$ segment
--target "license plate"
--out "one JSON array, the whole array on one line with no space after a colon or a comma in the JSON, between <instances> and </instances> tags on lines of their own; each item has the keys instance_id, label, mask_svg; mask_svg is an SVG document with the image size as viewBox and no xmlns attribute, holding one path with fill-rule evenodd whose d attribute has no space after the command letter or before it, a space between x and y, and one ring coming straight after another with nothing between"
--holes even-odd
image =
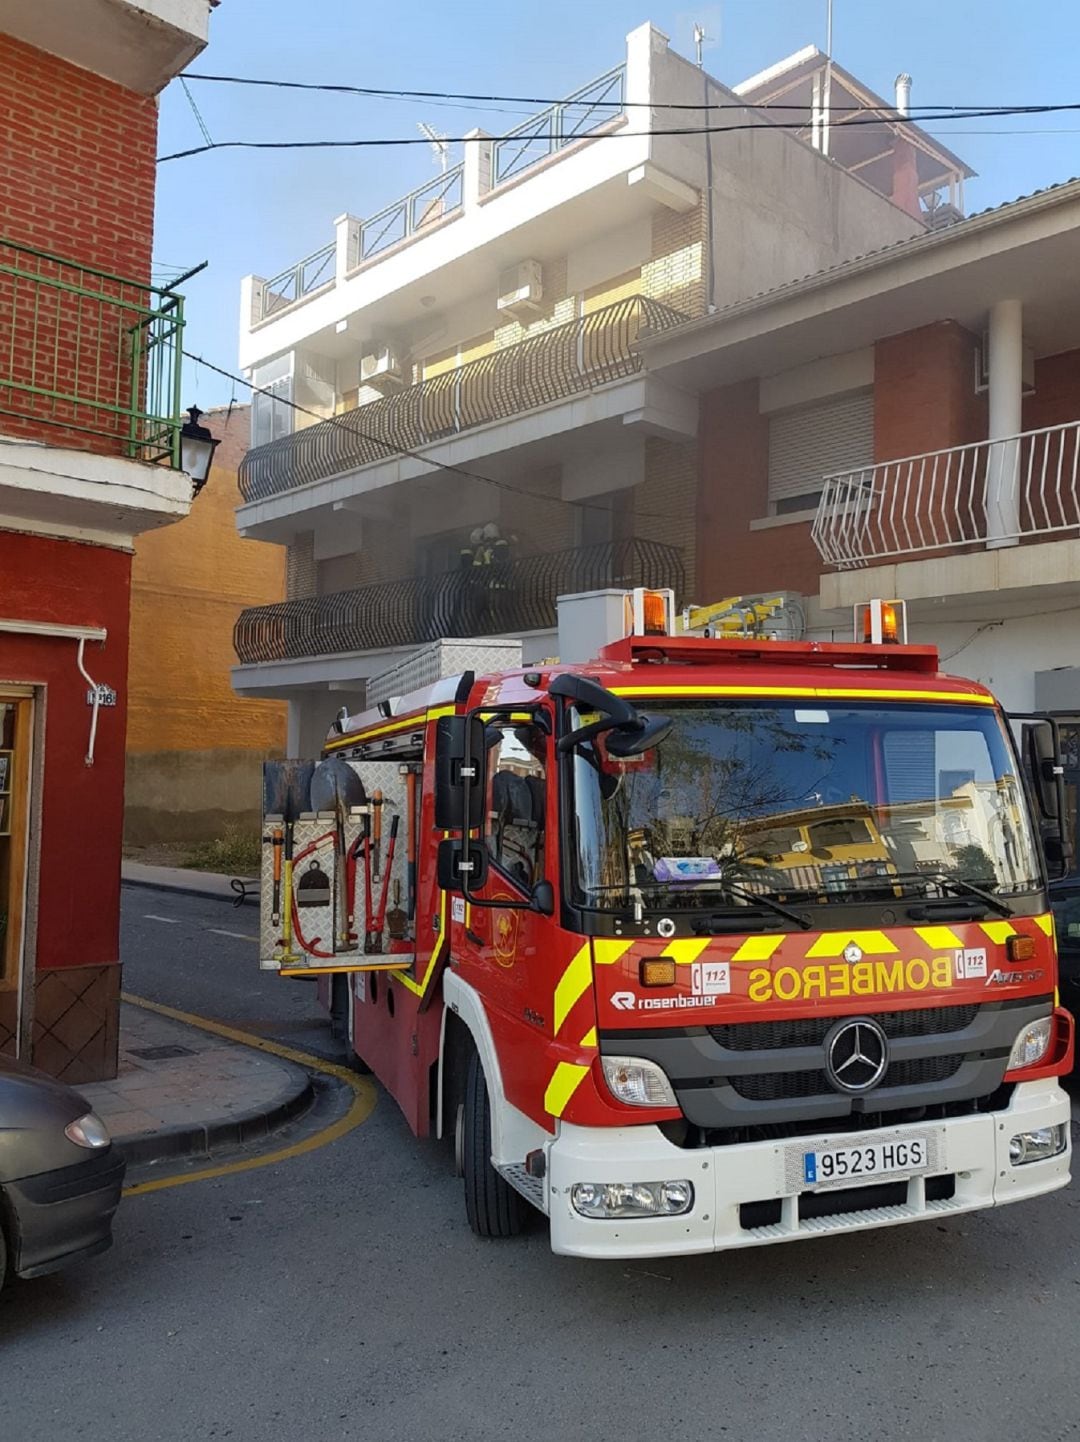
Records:
<instances>
[{"instance_id":1,"label":"license plate","mask_svg":"<svg viewBox=\"0 0 1080 1442\"><path fill-rule=\"evenodd\" d=\"M885 1141L851 1147L803 1153L804 1183L809 1186L848 1180L852 1181L894 1173L911 1173L925 1170L929 1165L926 1139L917 1138L909 1140Z\"/></svg>"}]
</instances>

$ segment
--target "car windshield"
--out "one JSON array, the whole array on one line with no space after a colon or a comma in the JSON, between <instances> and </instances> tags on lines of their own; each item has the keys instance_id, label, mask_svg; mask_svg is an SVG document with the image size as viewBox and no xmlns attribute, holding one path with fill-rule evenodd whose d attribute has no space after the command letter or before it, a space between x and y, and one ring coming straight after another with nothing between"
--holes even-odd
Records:
<instances>
[{"instance_id":1,"label":"car windshield","mask_svg":"<svg viewBox=\"0 0 1080 1442\"><path fill-rule=\"evenodd\" d=\"M885 897L954 895L967 885L985 892L1009 893L1037 888L1040 872L1013 749L995 707L799 701L781 705L701 699L664 708L674 721L670 736L643 757L620 762L608 755L602 737L577 747L574 756L574 878L578 904L597 909L752 906L755 897L817 905Z\"/></svg>"}]
</instances>

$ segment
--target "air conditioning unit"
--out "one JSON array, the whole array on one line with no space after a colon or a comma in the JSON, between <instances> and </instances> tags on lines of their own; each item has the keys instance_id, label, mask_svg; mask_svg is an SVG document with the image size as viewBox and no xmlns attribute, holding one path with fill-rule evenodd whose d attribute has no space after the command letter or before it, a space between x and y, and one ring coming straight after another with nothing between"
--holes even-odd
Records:
<instances>
[{"instance_id":1,"label":"air conditioning unit","mask_svg":"<svg viewBox=\"0 0 1080 1442\"><path fill-rule=\"evenodd\" d=\"M989 332L984 332L975 353L975 392L980 395L989 389ZM1022 394L1026 396L1035 394L1035 361L1033 349L1025 345L1022 351Z\"/></svg>"},{"instance_id":2,"label":"air conditioning unit","mask_svg":"<svg viewBox=\"0 0 1080 1442\"><path fill-rule=\"evenodd\" d=\"M398 356L390 346L380 346L362 357L360 365L360 384L387 393L401 388L405 383L404 369Z\"/></svg>"},{"instance_id":3,"label":"air conditioning unit","mask_svg":"<svg viewBox=\"0 0 1080 1442\"><path fill-rule=\"evenodd\" d=\"M534 315L541 309L543 297L542 266L537 260L526 260L500 273L497 306L499 312L518 319Z\"/></svg>"}]
</instances>

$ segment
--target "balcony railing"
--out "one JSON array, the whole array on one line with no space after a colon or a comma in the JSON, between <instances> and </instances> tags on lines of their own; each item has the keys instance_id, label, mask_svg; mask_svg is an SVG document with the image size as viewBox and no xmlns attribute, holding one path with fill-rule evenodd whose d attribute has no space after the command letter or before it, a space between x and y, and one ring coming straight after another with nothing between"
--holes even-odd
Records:
<instances>
[{"instance_id":1,"label":"balcony railing","mask_svg":"<svg viewBox=\"0 0 1080 1442\"><path fill-rule=\"evenodd\" d=\"M650 297L628 297L584 317L553 328L392 394L248 451L240 467L239 486L245 502L261 500L307 484L385 460L467 430L557 401L632 375L642 367L636 344L641 330L658 331L682 322L686 317Z\"/></svg>"},{"instance_id":2,"label":"balcony railing","mask_svg":"<svg viewBox=\"0 0 1080 1442\"><path fill-rule=\"evenodd\" d=\"M7 434L43 438L152 461L164 460L179 465L183 299L177 293L126 279L41 251L0 240L0 428Z\"/></svg>"},{"instance_id":3,"label":"balcony railing","mask_svg":"<svg viewBox=\"0 0 1080 1442\"><path fill-rule=\"evenodd\" d=\"M1004 543L1080 529L1080 491L1078 485L1080 422L1070 423L880 464L827 477L811 533L824 562L843 569L856 568L891 559L985 544Z\"/></svg>"},{"instance_id":4,"label":"balcony railing","mask_svg":"<svg viewBox=\"0 0 1080 1442\"><path fill-rule=\"evenodd\" d=\"M369 218L350 222L346 268L351 270L392 246L417 234L426 226L455 214L462 209L464 166L460 164L422 185ZM269 280L262 289L255 320L259 321L286 309L336 281L336 241L334 241Z\"/></svg>"},{"instance_id":5,"label":"balcony railing","mask_svg":"<svg viewBox=\"0 0 1080 1442\"><path fill-rule=\"evenodd\" d=\"M495 141L492 146L492 186L497 185L517 176L562 148L580 139L616 118L623 109L626 65L622 63L559 103L528 119Z\"/></svg>"},{"instance_id":6,"label":"balcony railing","mask_svg":"<svg viewBox=\"0 0 1080 1442\"><path fill-rule=\"evenodd\" d=\"M379 583L353 590L246 609L240 616L234 630L234 647L240 663L262 663L415 645L442 638L550 630L556 626L556 597L609 586L672 587L680 597L685 583L681 551L653 540L635 539L522 557L502 565L458 569L430 579L415 578Z\"/></svg>"}]
</instances>

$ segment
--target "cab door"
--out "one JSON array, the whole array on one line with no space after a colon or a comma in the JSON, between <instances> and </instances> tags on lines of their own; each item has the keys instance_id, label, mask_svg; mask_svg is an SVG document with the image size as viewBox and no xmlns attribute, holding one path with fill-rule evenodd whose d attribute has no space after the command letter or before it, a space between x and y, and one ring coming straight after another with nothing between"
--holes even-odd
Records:
<instances>
[{"instance_id":1,"label":"cab door","mask_svg":"<svg viewBox=\"0 0 1080 1442\"><path fill-rule=\"evenodd\" d=\"M537 884L551 880L556 852L554 796L549 794L556 774L548 713L539 710L490 716L486 724L487 759L480 839L487 853L487 874L473 901L464 900L464 940L453 961L460 975L481 994L495 1039L507 1098L525 1113L535 1113L545 1063L541 1034L551 1034L552 968L559 931L553 918L536 909L534 901Z\"/></svg>"}]
</instances>

